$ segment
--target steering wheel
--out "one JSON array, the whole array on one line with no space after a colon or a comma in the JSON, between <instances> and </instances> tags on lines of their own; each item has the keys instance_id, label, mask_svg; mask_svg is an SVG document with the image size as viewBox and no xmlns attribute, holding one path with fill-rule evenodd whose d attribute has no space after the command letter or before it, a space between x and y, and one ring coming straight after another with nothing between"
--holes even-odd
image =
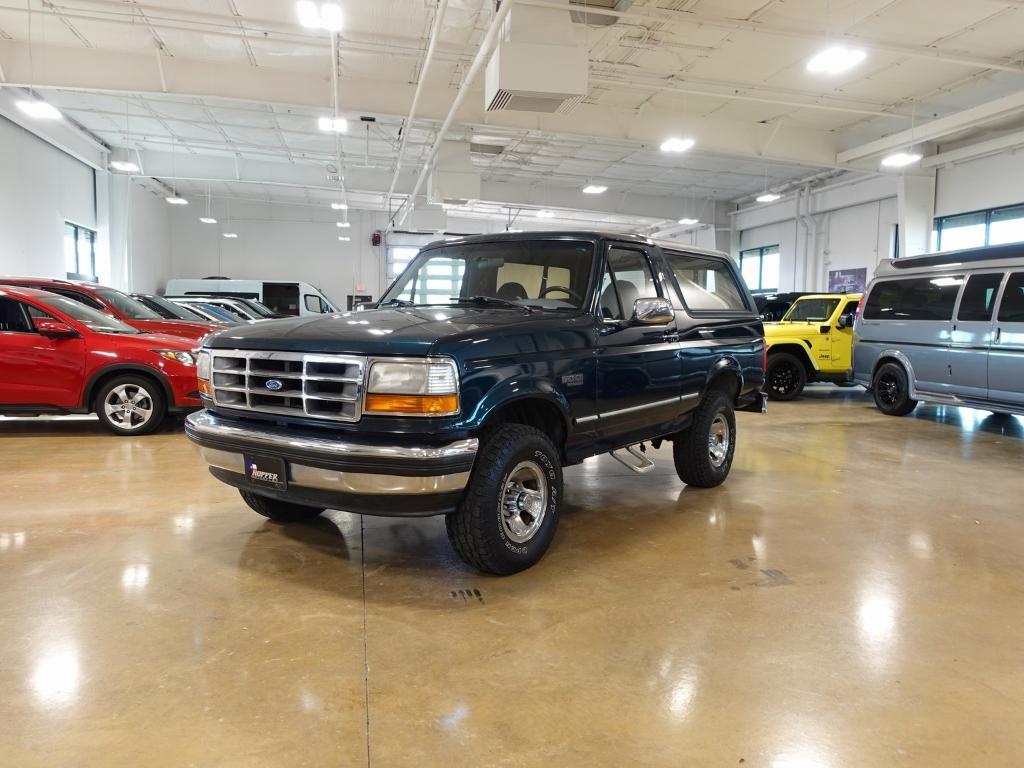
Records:
<instances>
[{"instance_id":1,"label":"steering wheel","mask_svg":"<svg viewBox=\"0 0 1024 768\"><path fill-rule=\"evenodd\" d=\"M548 286L540 292L538 298L545 298L549 292L559 291L565 293L577 301L581 304L583 303L583 297L568 287L560 286Z\"/></svg>"}]
</instances>

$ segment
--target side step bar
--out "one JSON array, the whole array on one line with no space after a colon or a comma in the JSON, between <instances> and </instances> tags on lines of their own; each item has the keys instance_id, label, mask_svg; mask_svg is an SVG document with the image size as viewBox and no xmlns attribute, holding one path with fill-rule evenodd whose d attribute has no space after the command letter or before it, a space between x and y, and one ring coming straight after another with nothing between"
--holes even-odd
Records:
<instances>
[{"instance_id":1,"label":"side step bar","mask_svg":"<svg viewBox=\"0 0 1024 768\"><path fill-rule=\"evenodd\" d=\"M609 453L610 456L632 471L638 474L647 474L655 468L655 462L646 456L643 442L622 448L614 450ZM635 463L619 455L619 451L625 451L637 461Z\"/></svg>"}]
</instances>

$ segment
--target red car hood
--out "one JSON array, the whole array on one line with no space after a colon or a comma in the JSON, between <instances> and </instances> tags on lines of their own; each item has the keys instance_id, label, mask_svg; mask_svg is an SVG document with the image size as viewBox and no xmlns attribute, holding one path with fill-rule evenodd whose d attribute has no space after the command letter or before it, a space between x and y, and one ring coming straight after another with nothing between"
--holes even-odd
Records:
<instances>
[{"instance_id":1,"label":"red car hood","mask_svg":"<svg viewBox=\"0 0 1024 768\"><path fill-rule=\"evenodd\" d=\"M119 347L132 346L148 350L156 350L156 349L194 352L198 347L197 340L166 334L145 332L137 335L129 334L118 334L115 339Z\"/></svg>"},{"instance_id":2,"label":"red car hood","mask_svg":"<svg viewBox=\"0 0 1024 768\"><path fill-rule=\"evenodd\" d=\"M194 322L170 320L125 320L129 325L145 333L154 334L163 334L196 341L209 333L219 329L219 326L200 322Z\"/></svg>"}]
</instances>

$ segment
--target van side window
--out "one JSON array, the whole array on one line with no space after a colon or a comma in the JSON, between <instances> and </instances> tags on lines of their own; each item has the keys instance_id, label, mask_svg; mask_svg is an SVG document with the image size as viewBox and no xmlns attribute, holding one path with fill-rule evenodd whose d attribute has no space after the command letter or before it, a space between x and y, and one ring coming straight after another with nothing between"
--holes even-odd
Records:
<instances>
[{"instance_id":1,"label":"van side window","mask_svg":"<svg viewBox=\"0 0 1024 768\"><path fill-rule=\"evenodd\" d=\"M738 286L732 273L724 262L695 255L666 251L665 255L672 269L680 288L685 307L691 311L745 311L749 309L742 290Z\"/></svg>"},{"instance_id":2,"label":"van side window","mask_svg":"<svg viewBox=\"0 0 1024 768\"><path fill-rule=\"evenodd\" d=\"M1018 272L1010 275L1001 303L998 318L1002 322L1024 322L1024 272Z\"/></svg>"},{"instance_id":3,"label":"van side window","mask_svg":"<svg viewBox=\"0 0 1024 768\"><path fill-rule=\"evenodd\" d=\"M989 274L976 274L969 277L963 292L958 313L958 321L990 321L993 313L995 298L1004 273L991 273Z\"/></svg>"},{"instance_id":4,"label":"van side window","mask_svg":"<svg viewBox=\"0 0 1024 768\"><path fill-rule=\"evenodd\" d=\"M887 280L877 283L868 298L864 309L864 318L878 320L914 320L947 321L951 320L957 296L964 277L960 275Z\"/></svg>"}]
</instances>

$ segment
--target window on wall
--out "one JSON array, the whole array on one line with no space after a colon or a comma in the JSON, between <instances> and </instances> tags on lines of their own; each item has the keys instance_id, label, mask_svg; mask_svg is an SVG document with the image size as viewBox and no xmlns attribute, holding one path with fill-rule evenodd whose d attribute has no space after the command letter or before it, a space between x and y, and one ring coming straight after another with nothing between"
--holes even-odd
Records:
<instances>
[{"instance_id":1,"label":"window on wall","mask_svg":"<svg viewBox=\"0 0 1024 768\"><path fill-rule=\"evenodd\" d=\"M742 275L749 289L754 292L764 292L777 291L779 286L780 262L779 245L758 248L745 250L740 253L740 266Z\"/></svg>"},{"instance_id":2,"label":"window on wall","mask_svg":"<svg viewBox=\"0 0 1024 768\"><path fill-rule=\"evenodd\" d=\"M420 249L414 246L389 246L387 256L388 278L393 279L399 275L408 265L417 254Z\"/></svg>"},{"instance_id":3,"label":"window on wall","mask_svg":"<svg viewBox=\"0 0 1024 768\"><path fill-rule=\"evenodd\" d=\"M1024 205L1007 207L937 218L933 232L933 246L936 251L946 251L1019 242L1024 242Z\"/></svg>"},{"instance_id":4,"label":"window on wall","mask_svg":"<svg viewBox=\"0 0 1024 768\"><path fill-rule=\"evenodd\" d=\"M97 281L95 252L96 232L85 227L66 221L64 227L64 247L67 278L74 279Z\"/></svg>"}]
</instances>

